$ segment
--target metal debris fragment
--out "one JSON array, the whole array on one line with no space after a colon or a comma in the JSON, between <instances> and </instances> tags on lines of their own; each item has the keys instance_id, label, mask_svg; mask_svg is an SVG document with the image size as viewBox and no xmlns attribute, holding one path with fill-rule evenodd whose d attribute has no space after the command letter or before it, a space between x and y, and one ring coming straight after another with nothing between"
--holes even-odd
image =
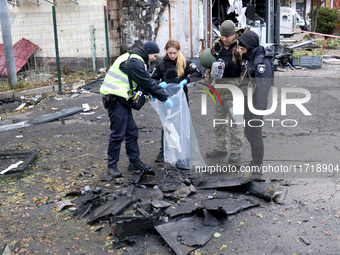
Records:
<instances>
[{"instance_id":1,"label":"metal debris fragment","mask_svg":"<svg viewBox=\"0 0 340 255\"><path fill-rule=\"evenodd\" d=\"M151 202L152 206L156 207L157 208L165 208L171 206L172 204L165 201L157 200L159 201L153 201Z\"/></svg>"},{"instance_id":2,"label":"metal debris fragment","mask_svg":"<svg viewBox=\"0 0 340 255\"><path fill-rule=\"evenodd\" d=\"M74 202L73 204L72 202L68 200L64 200L57 204L57 208L59 212L60 211L64 209L66 207L70 206L74 206Z\"/></svg>"},{"instance_id":3,"label":"metal debris fragment","mask_svg":"<svg viewBox=\"0 0 340 255\"><path fill-rule=\"evenodd\" d=\"M210 177L212 178L207 178L203 180L197 188L198 189L203 189L220 188L233 187L240 186L250 181L251 179L251 177L233 178L226 178Z\"/></svg>"},{"instance_id":4,"label":"metal debris fragment","mask_svg":"<svg viewBox=\"0 0 340 255\"><path fill-rule=\"evenodd\" d=\"M23 122L19 122L12 124L11 124L0 126L0 132L1 132L17 129L30 126L33 125L28 122L30 121L21 121Z\"/></svg>"},{"instance_id":5,"label":"metal debris fragment","mask_svg":"<svg viewBox=\"0 0 340 255\"><path fill-rule=\"evenodd\" d=\"M194 200L190 200L186 202L180 202L182 203L175 204L167 208L168 209L164 212L171 217L175 217L175 216L188 214L192 213L198 209L201 208L201 202L199 201Z\"/></svg>"},{"instance_id":6,"label":"metal debris fragment","mask_svg":"<svg viewBox=\"0 0 340 255\"><path fill-rule=\"evenodd\" d=\"M181 183L181 184L178 188L174 193L174 196L180 198L185 198L187 197L192 193L196 192L196 188L191 184L189 186L184 183Z\"/></svg>"},{"instance_id":7,"label":"metal debris fragment","mask_svg":"<svg viewBox=\"0 0 340 255\"><path fill-rule=\"evenodd\" d=\"M203 225L202 220L195 216L194 217L181 219L180 221L155 226L155 228L162 237L177 255L184 255L196 249L210 240L216 230L213 227L209 226L208 227ZM188 244L195 246L193 247L189 246Z\"/></svg>"},{"instance_id":8,"label":"metal debris fragment","mask_svg":"<svg viewBox=\"0 0 340 255\"><path fill-rule=\"evenodd\" d=\"M6 162L12 162L7 165L11 164L10 166L1 172L1 174L6 174L13 173L21 171L24 171L34 160L37 154L36 150L27 151L29 150L18 151L14 151L10 150L12 151L5 151L1 153L0 154L0 160L6 164ZM14 159L17 163L13 165L12 164Z\"/></svg>"},{"instance_id":9,"label":"metal debris fragment","mask_svg":"<svg viewBox=\"0 0 340 255\"><path fill-rule=\"evenodd\" d=\"M269 201L275 201L275 198L279 196L280 194L281 193L276 191L271 187L269 188L262 184L258 182L254 181L250 181L250 182L246 184L247 191L252 194L259 197Z\"/></svg>"},{"instance_id":10,"label":"metal debris fragment","mask_svg":"<svg viewBox=\"0 0 340 255\"><path fill-rule=\"evenodd\" d=\"M83 110L83 108L79 107L73 107L71 108L62 110L58 112L41 116L42 117L38 117L35 121L38 123L44 123L59 119L65 117L79 112Z\"/></svg>"},{"instance_id":11,"label":"metal debris fragment","mask_svg":"<svg viewBox=\"0 0 340 255\"><path fill-rule=\"evenodd\" d=\"M153 221L152 217L147 217L133 216L128 219L119 221L117 221L111 225L112 235L117 237L120 239L148 232L153 230L154 228Z\"/></svg>"}]
</instances>

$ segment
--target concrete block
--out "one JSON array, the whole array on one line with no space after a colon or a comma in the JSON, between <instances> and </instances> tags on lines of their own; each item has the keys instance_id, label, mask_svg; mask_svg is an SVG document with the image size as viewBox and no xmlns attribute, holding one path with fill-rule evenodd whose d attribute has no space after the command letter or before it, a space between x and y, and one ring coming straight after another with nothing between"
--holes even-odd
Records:
<instances>
[{"instance_id":1,"label":"concrete block","mask_svg":"<svg viewBox=\"0 0 340 255\"><path fill-rule=\"evenodd\" d=\"M0 92L0 98L3 99L8 98L12 98L14 96L14 92L12 91L6 91L4 92Z\"/></svg>"},{"instance_id":2,"label":"concrete block","mask_svg":"<svg viewBox=\"0 0 340 255\"><path fill-rule=\"evenodd\" d=\"M14 96L17 97L23 96L34 95L45 93L49 93L53 91L53 87L51 86L44 86L42 87L36 88L28 90L22 91L20 91L14 92Z\"/></svg>"}]
</instances>

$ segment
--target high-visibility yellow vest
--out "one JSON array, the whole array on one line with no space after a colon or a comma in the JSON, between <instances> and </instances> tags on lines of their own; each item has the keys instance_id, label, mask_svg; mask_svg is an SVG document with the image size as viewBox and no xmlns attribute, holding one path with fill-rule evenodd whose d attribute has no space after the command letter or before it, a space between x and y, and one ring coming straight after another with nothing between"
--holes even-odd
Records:
<instances>
[{"instance_id":1,"label":"high-visibility yellow vest","mask_svg":"<svg viewBox=\"0 0 340 255\"><path fill-rule=\"evenodd\" d=\"M122 97L127 99L125 100L129 100L129 96L130 86L128 78L128 75L122 72L119 68L120 64L128 60L129 56L131 57L129 58L136 58L142 60L145 66L146 70L147 70L145 63L145 62L142 57L136 54L132 54L126 53L116 59L116 60L107 73L104 79L104 81L100 88L100 93L105 95L108 94L113 94ZM132 81L134 88L135 89L137 85L134 81Z\"/></svg>"}]
</instances>

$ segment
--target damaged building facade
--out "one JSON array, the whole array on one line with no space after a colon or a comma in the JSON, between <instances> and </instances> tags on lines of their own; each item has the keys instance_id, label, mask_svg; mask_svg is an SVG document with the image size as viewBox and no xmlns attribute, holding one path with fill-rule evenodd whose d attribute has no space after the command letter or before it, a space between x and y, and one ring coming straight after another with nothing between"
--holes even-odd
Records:
<instances>
[{"instance_id":1,"label":"damaged building facade","mask_svg":"<svg viewBox=\"0 0 340 255\"><path fill-rule=\"evenodd\" d=\"M14 43L24 38L39 46L35 52L35 59L37 66L52 71L56 64L55 37L58 41L61 66L66 66L71 69L91 69L95 64L95 69L106 67L110 58L110 63L122 53L147 41L155 41L159 44L161 51L160 56L164 55L164 47L167 41L171 38L178 40L181 45L181 50L186 58L198 58L201 51L210 46L217 35L213 31L224 19L231 19L243 25L245 19L244 8L249 6L249 13L255 17L255 12L264 22L271 8L265 8L272 1L260 0L253 6L250 2L238 0L221 0L217 1L207 0L146 0L142 1L130 0L56 0L52 1L28 0L8 1L11 23L12 39ZM53 24L52 6L55 6L56 25ZM3 40L0 34L0 44ZM230 10L236 11L228 14Z\"/></svg>"}]
</instances>

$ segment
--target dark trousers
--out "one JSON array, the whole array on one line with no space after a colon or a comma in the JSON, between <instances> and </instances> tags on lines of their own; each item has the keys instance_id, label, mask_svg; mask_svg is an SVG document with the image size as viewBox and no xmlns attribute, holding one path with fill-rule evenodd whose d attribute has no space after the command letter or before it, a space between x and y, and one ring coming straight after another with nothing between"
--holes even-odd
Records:
<instances>
[{"instance_id":1,"label":"dark trousers","mask_svg":"<svg viewBox=\"0 0 340 255\"><path fill-rule=\"evenodd\" d=\"M264 118L261 116L255 115L250 112L248 107L249 106L245 105L245 119L246 123L245 128L245 135L251 147L251 153L252 159L251 164L257 165L261 165L263 163L264 151L264 146L262 134L262 127L258 127L263 123L258 119L262 120ZM251 126L247 125L249 120L253 120L250 123ZM252 127L252 126L256 126L257 127ZM256 119L257 121L254 120Z\"/></svg>"},{"instance_id":2,"label":"dark trousers","mask_svg":"<svg viewBox=\"0 0 340 255\"><path fill-rule=\"evenodd\" d=\"M262 133L262 124L263 116L254 114L249 110L247 102L247 97L245 97L245 114L244 116L246 124L245 127L245 135L250 144L251 148L251 153L252 159L251 164L257 165L261 165L263 163L264 151L264 145ZM256 89L252 96L253 100L253 105L255 109L260 110L266 110L268 103L268 96L271 85L272 84L264 82L257 85ZM250 119L250 125L247 124Z\"/></svg>"},{"instance_id":3,"label":"dark trousers","mask_svg":"<svg viewBox=\"0 0 340 255\"><path fill-rule=\"evenodd\" d=\"M138 129L135 123L132 115L132 111L130 107L122 104L118 100L115 108L107 108L111 124L110 126L111 130L111 134L109 139L108 152L108 167L116 167L119 159L121 144L125 139L126 147L126 153L131 163L138 162L140 154L138 143L137 141L138 137Z\"/></svg>"}]
</instances>

